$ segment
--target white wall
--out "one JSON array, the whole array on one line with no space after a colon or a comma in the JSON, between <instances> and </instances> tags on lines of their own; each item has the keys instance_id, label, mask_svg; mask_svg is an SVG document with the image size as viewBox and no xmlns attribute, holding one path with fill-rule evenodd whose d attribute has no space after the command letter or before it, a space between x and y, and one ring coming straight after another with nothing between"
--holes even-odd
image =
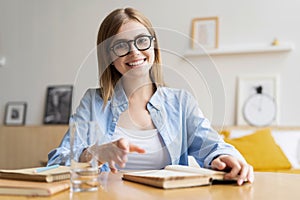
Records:
<instances>
[{"instance_id":1,"label":"white wall","mask_svg":"<svg viewBox=\"0 0 300 200\"><path fill-rule=\"evenodd\" d=\"M204 113L216 124L220 124L224 117L223 109L225 109L225 125L231 125L235 123L236 108L236 91L237 77L244 74L253 75L261 75L278 74L280 78L280 108L279 125L299 125L300 121L299 113L300 91L300 59L299 55L300 37L300 16L299 12L300 1L294 0L287 0L283 2L279 0L261 0L245 1L229 0L225 1L211 0L194 0L186 1L160 0L144 1L136 0L128 1L114 0L110 1L98 0L85 1L81 0L0 0L0 57L6 57L6 65L0 68L0 120L2 124L5 108L5 104L9 101L24 101L28 102L27 124L42 124L43 118L47 85L75 84L75 103L79 100L82 88L97 85L97 69L95 65L94 52L95 43L99 24L110 11L118 7L132 6L143 12L161 32L160 39L161 46L165 49L176 52L181 55L189 48L189 41L184 35L190 35L191 25L191 20L196 17L218 16L220 20L220 31L219 38L220 46L248 45L257 44L270 44L275 37L284 42L292 42L296 47L292 52L284 53L253 54L212 56L216 67L212 65L208 58L196 58L190 59L205 77L195 76L194 68L178 56L165 50L163 60L168 72L166 78L171 85L178 84L178 76L173 71L178 70L180 75L188 79ZM226 98L222 96L219 77L215 72L217 68L223 81ZM76 74L83 62L85 67L75 83L74 82ZM216 84L211 81L218 80ZM207 80L208 86L204 85Z\"/></svg>"}]
</instances>

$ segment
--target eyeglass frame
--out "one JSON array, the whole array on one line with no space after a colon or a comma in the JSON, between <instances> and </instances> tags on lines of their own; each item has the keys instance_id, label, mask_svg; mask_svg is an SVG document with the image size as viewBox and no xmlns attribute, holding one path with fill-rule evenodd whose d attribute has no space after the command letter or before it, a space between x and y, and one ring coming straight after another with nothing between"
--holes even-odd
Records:
<instances>
[{"instance_id":1,"label":"eyeglass frame","mask_svg":"<svg viewBox=\"0 0 300 200\"><path fill-rule=\"evenodd\" d=\"M130 43L134 42L133 43L134 45L137 50L141 51L145 51L149 49L150 49L151 45L152 45L152 41L155 40L155 37L151 35L141 35L132 40L125 41L119 42L115 44L111 47L110 46L110 51L111 51L118 57L123 57L127 55L132 51ZM127 44L129 48L128 47L128 51L127 53L123 55L119 55L115 52L114 47L119 44L121 43L127 43ZM142 37L146 37L150 39L150 42L149 47L142 49L138 48L136 43L137 39L141 38Z\"/></svg>"}]
</instances>

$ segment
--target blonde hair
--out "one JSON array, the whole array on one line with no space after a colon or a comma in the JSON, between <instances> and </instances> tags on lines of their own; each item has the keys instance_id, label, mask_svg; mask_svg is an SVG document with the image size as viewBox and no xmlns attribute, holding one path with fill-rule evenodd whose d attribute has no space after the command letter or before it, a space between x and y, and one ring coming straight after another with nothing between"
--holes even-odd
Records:
<instances>
[{"instance_id":1,"label":"blonde hair","mask_svg":"<svg viewBox=\"0 0 300 200\"><path fill-rule=\"evenodd\" d=\"M140 12L132 8L126 8L124 9L117 9L110 13L103 21L98 31L97 46L98 67L99 73L99 83L100 87L101 95L104 101L104 106L107 104L108 100L112 97L115 86L119 79L121 78L122 74L118 72L112 64L112 62L109 49L111 40L112 37L117 34L121 26L125 23L131 20L135 20L145 26L151 35L155 37L154 48L154 53L155 57L153 66L151 68L150 73L150 77L152 81L157 86L163 86L164 84L162 73L161 64L161 59L159 47L155 32L150 21Z\"/></svg>"}]
</instances>

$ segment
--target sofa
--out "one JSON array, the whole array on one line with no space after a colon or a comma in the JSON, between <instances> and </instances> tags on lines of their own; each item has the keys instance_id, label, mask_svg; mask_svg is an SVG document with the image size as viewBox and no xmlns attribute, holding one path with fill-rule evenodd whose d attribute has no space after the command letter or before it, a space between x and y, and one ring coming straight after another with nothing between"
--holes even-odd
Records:
<instances>
[{"instance_id":1,"label":"sofa","mask_svg":"<svg viewBox=\"0 0 300 200\"><path fill-rule=\"evenodd\" d=\"M217 129L226 142L236 147L241 153L247 161L250 164L254 167L254 171L276 172L289 173L295 173L300 174L300 127L268 127L260 128L245 126L241 127L237 126L232 126L228 127L224 127Z\"/></svg>"}]
</instances>

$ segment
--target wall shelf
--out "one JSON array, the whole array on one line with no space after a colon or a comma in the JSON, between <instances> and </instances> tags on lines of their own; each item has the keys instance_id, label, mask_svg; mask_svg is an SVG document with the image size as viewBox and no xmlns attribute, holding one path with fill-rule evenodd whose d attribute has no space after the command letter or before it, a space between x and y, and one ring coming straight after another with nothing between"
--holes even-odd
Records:
<instances>
[{"instance_id":1,"label":"wall shelf","mask_svg":"<svg viewBox=\"0 0 300 200\"><path fill-rule=\"evenodd\" d=\"M187 57L196 56L203 56L208 55L212 56L217 55L221 55L240 54L246 54L261 53L280 52L286 52L290 51L294 49L294 46L291 44L283 44L275 46L270 45L266 46L267 45L258 45L238 46L234 46L222 47L215 49L207 49L206 51L202 50L189 50L183 55Z\"/></svg>"}]
</instances>

